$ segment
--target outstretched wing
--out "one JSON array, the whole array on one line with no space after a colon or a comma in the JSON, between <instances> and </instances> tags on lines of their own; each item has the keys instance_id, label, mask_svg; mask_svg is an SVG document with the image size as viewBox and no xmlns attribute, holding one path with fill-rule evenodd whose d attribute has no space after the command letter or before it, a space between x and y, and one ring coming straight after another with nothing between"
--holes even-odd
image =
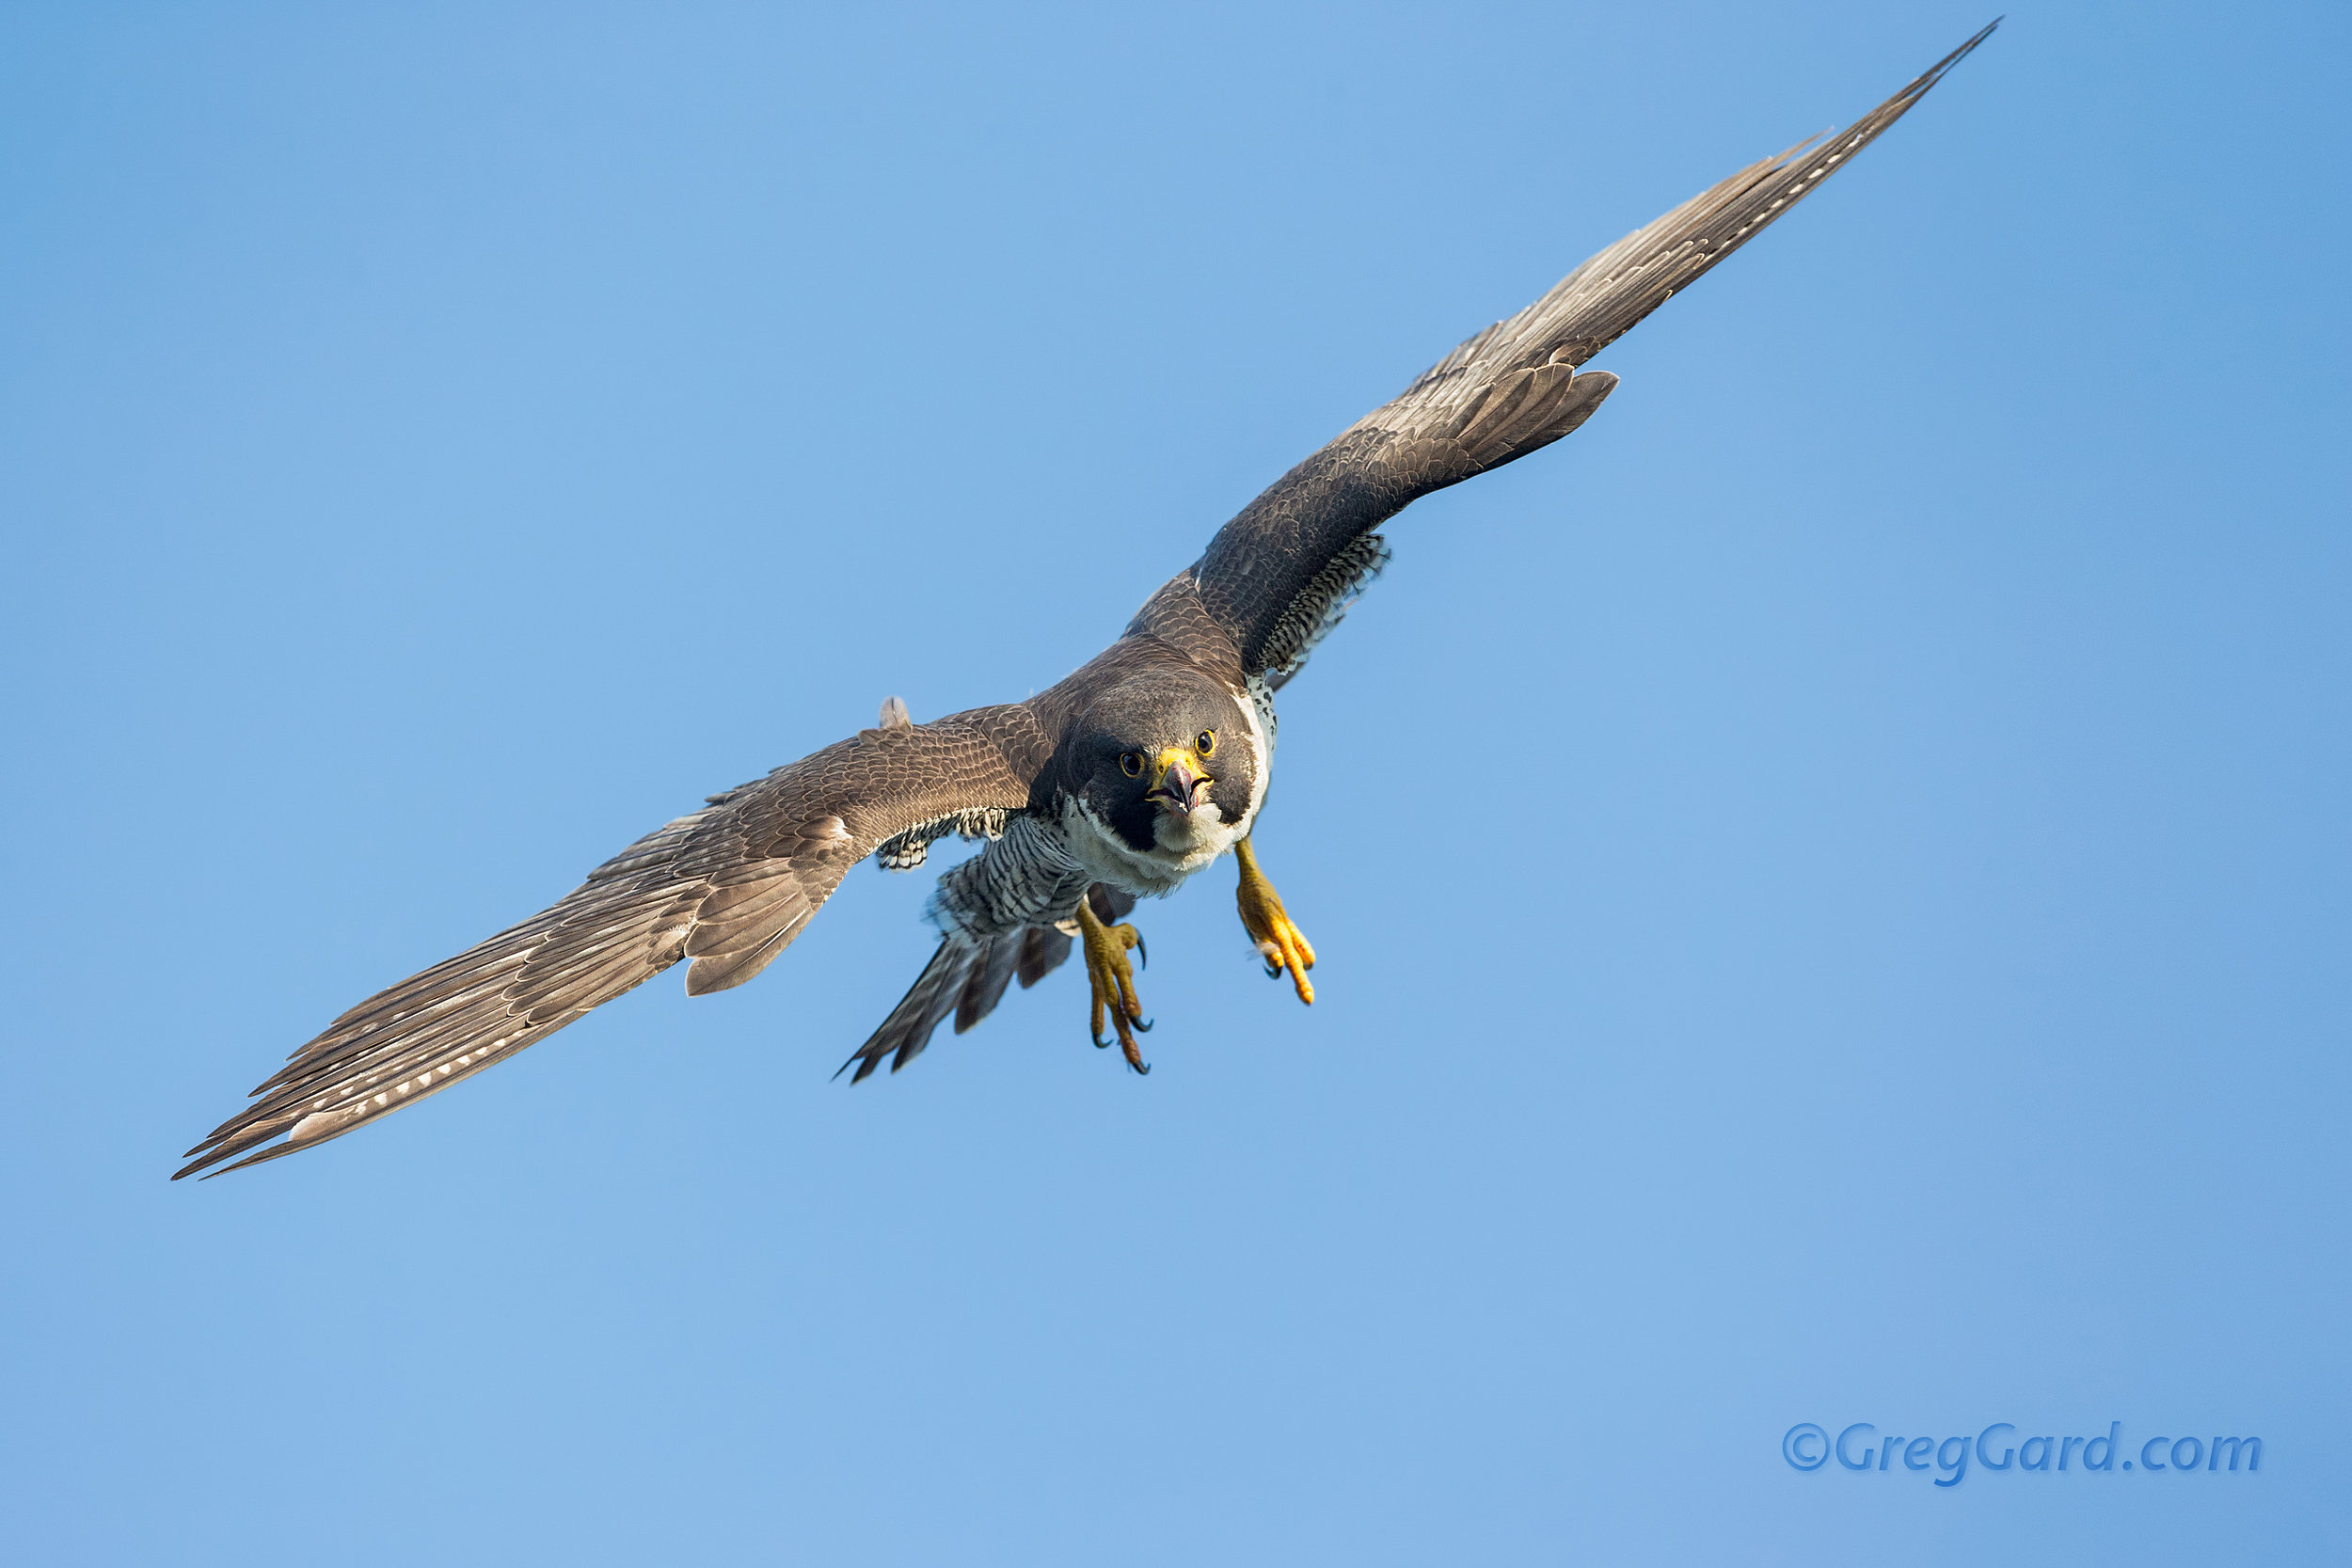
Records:
<instances>
[{"instance_id":1,"label":"outstretched wing","mask_svg":"<svg viewBox=\"0 0 2352 1568\"><path fill-rule=\"evenodd\" d=\"M1238 650L1245 671L1281 683L1385 561L1387 549L1370 530L1414 499L1525 455L1575 431L1617 383L1606 372L1577 373L1579 367L1788 210L1912 107L1994 29L1990 25L1852 126L1750 166L1593 257L1525 310L1471 337L1384 404L1282 477L1218 532L1200 562L1155 595L1131 630L1180 629L1202 610Z\"/></svg>"},{"instance_id":2,"label":"outstretched wing","mask_svg":"<svg viewBox=\"0 0 2352 1568\"><path fill-rule=\"evenodd\" d=\"M983 829L1025 807L1052 744L1026 705L977 709L921 726L897 725L866 731L728 793L629 846L553 907L363 1002L294 1053L286 1067L254 1092L254 1101L199 1144L175 1180L269 1143L230 1169L290 1153L351 1131L501 1061L684 958L690 995L726 989L752 979L792 942L854 863L890 839L949 822Z\"/></svg>"}]
</instances>

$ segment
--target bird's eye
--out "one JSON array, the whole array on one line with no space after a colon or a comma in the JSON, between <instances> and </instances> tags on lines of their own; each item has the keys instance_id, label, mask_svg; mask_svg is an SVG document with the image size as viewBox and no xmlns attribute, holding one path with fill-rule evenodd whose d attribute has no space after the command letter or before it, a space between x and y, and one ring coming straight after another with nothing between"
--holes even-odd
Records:
<instances>
[{"instance_id":1,"label":"bird's eye","mask_svg":"<svg viewBox=\"0 0 2352 1568\"><path fill-rule=\"evenodd\" d=\"M1197 752L1204 757L1214 752L1216 738L1214 731L1204 730L1196 737L1195 745Z\"/></svg>"},{"instance_id":2,"label":"bird's eye","mask_svg":"<svg viewBox=\"0 0 2352 1568\"><path fill-rule=\"evenodd\" d=\"M1145 759L1140 752L1129 752L1120 754L1119 761L1123 773L1130 778L1139 777L1142 772Z\"/></svg>"}]
</instances>

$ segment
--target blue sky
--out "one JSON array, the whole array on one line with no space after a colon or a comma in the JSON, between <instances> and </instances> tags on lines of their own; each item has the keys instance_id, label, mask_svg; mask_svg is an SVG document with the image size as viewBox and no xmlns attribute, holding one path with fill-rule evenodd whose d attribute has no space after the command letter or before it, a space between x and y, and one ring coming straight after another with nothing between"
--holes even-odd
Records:
<instances>
[{"instance_id":1,"label":"blue sky","mask_svg":"<svg viewBox=\"0 0 2352 1568\"><path fill-rule=\"evenodd\" d=\"M1471 330L1521 306L1584 255L1749 160L1867 109L1989 16L1937 3L1000 11L690 7L15 6L0 21L0 638L8 663L6 1293L0 1293L0 1513L24 1562L2172 1562L2323 1560L2347 1552L2347 825L2346 13L2331 6L2057 6L2022 10L1920 108L1790 217L1605 355L1624 387L1572 441L1409 511L1391 572L1289 692L1263 858L1323 958L1311 1011L1253 969L1222 866L1137 917L1150 938L1151 1079L1085 1044L1083 982L1068 970L891 1080L828 1083L924 961L923 878L863 869L756 986L688 1004L668 975L452 1094L318 1151L212 1184L167 1183L177 1154L343 1006L547 903L634 834L907 701L919 720L1041 689L1089 655L1256 490ZM2261 1434L2259 1474L1796 1472L1783 1433L1869 1421L1878 1434Z\"/></svg>"}]
</instances>

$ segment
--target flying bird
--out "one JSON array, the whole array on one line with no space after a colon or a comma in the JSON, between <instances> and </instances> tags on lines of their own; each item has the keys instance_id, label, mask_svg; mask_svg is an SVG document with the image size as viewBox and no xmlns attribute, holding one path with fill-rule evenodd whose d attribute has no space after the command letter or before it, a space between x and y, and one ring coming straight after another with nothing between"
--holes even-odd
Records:
<instances>
[{"instance_id":1,"label":"flying bird","mask_svg":"<svg viewBox=\"0 0 2352 1568\"><path fill-rule=\"evenodd\" d=\"M928 907L940 944L911 989L843 1069L861 1081L884 1061L902 1069L952 1014L958 1034L987 1017L1014 979L1030 986L1080 947L1089 982L1091 1037L1146 1073L1134 958L1144 943L1126 917L1138 896L1168 894L1227 852L1239 862L1239 917L1265 968L1311 1004L1314 953L1258 862L1250 839L1271 779L1277 731L1275 698L1390 558L1378 527L1416 499L1518 459L1578 430L1618 384L1585 362L1791 208L1902 116L1994 30L1990 25L1850 127L1751 165L1594 256L1524 310L1476 334L1278 481L1214 535L1202 555L1154 593L1108 648L1058 684L1020 703L978 708L918 724L893 697L873 727L716 797L628 847L552 907L359 1004L310 1042L190 1155L174 1180L245 1155L230 1170L321 1144L480 1072L679 962L690 996L742 985L777 959L861 859L910 871L945 834L985 840L985 848L941 877Z\"/></svg>"}]
</instances>

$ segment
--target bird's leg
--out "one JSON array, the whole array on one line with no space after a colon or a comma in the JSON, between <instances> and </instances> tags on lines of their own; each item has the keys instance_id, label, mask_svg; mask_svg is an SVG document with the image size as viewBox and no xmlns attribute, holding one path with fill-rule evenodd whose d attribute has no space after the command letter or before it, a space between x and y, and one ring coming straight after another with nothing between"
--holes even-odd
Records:
<instances>
[{"instance_id":1,"label":"bird's leg","mask_svg":"<svg viewBox=\"0 0 2352 1568\"><path fill-rule=\"evenodd\" d=\"M1106 1008L1127 1063L1139 1075L1151 1070L1142 1058L1133 1034L1150 1030L1135 990L1133 967L1127 956L1127 949L1143 950L1144 943L1132 924L1107 925L1092 910L1090 899L1081 898L1076 915L1091 990L1090 1035L1096 1047L1107 1047L1111 1042L1101 1034Z\"/></svg>"},{"instance_id":2,"label":"bird's leg","mask_svg":"<svg viewBox=\"0 0 2352 1568\"><path fill-rule=\"evenodd\" d=\"M1312 946L1288 917L1279 895L1258 865L1250 839L1244 838L1233 848L1239 866L1238 904L1242 922L1265 964L1270 979L1288 970L1301 1003L1311 1005L1315 993L1307 974L1317 959Z\"/></svg>"}]
</instances>

